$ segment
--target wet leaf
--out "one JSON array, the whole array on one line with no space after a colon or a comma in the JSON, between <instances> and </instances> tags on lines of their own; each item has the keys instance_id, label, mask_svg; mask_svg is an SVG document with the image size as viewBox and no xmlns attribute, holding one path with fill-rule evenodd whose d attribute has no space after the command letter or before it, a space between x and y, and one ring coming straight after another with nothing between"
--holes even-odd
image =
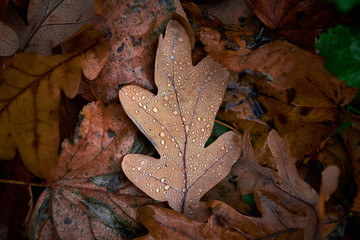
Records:
<instances>
[{"instance_id":1,"label":"wet leaf","mask_svg":"<svg viewBox=\"0 0 360 240\"><path fill-rule=\"evenodd\" d=\"M172 208L189 216L193 214L202 195L225 177L239 156L241 139L238 135L231 131L224 134L212 144L205 148L203 148L210 135L214 122L215 116L222 100L229 72L209 57L203 59L197 66L192 66L189 39L184 28L175 21L171 21L167 27L165 38L160 37L155 64L155 81L158 88L157 95L136 86L124 86L119 93L121 102L126 112L139 128L150 140L160 155L160 160L148 156L132 154L125 157L122 166L127 177L146 194L159 201L167 201Z\"/></svg>"},{"instance_id":2,"label":"wet leaf","mask_svg":"<svg viewBox=\"0 0 360 240\"><path fill-rule=\"evenodd\" d=\"M63 0L57 0L53 1L47 0L33 0L29 2L27 18L30 25L24 26L16 22L6 22L20 35L20 50L27 52L34 52L43 54L49 56L53 48L61 42L71 36L81 28L84 24L89 23L94 20L95 16L94 5L94 0L67 1Z\"/></svg>"},{"instance_id":3,"label":"wet leaf","mask_svg":"<svg viewBox=\"0 0 360 240\"><path fill-rule=\"evenodd\" d=\"M294 157L301 158L306 154L312 153L319 147L321 142L333 132L336 128L336 122L341 115L340 109L351 101L355 95L357 89L347 87L346 84L327 71L324 66L324 59L319 56L299 48L289 43L280 41L276 41L254 51L247 56L227 57L226 55L215 57L221 63L231 70L238 72L244 71L245 75L244 80L253 84L253 96L260 105L264 114L260 119L274 127L281 135L286 137ZM223 119L230 121L223 116Z\"/></svg>"},{"instance_id":4,"label":"wet leaf","mask_svg":"<svg viewBox=\"0 0 360 240\"><path fill-rule=\"evenodd\" d=\"M67 140L63 142L63 147L54 183L41 194L30 222L29 235L31 239L75 239L82 238L91 239L95 238L128 239L144 234L144 230L138 223L136 219L136 208L144 204L154 202L127 180L121 170L121 161L124 155L129 153L136 133L136 129L119 105L106 105L93 102L84 107L81 113L83 119L73 142Z\"/></svg>"},{"instance_id":5,"label":"wet leaf","mask_svg":"<svg viewBox=\"0 0 360 240\"><path fill-rule=\"evenodd\" d=\"M24 163L32 173L43 178L50 179L56 166L56 160L58 155L59 129L59 115L60 91L64 92L67 97L73 98L77 93L82 73L91 80L98 74L108 57L108 46L105 40L94 30L88 30L78 34L79 39L83 44L82 48L77 49L72 53L47 57L38 54L20 53L15 56L2 59L2 67L0 71L0 98L1 102L0 109L0 142L0 159L12 159L17 148Z\"/></svg>"},{"instance_id":6,"label":"wet leaf","mask_svg":"<svg viewBox=\"0 0 360 240\"><path fill-rule=\"evenodd\" d=\"M99 77L90 84L91 91L102 101L108 102L118 97L118 90L123 84L130 83L135 83L153 91L154 87L154 79L153 75L154 67L153 63L155 56L157 40L160 35L164 30L167 23L175 14L182 10L181 6L178 0L172 0L168 1L156 0L135 1L129 0L124 1L106 0L103 3L103 18L96 24L95 28L107 36L110 46L110 57ZM185 18L177 14L177 19Z\"/></svg>"}]
</instances>

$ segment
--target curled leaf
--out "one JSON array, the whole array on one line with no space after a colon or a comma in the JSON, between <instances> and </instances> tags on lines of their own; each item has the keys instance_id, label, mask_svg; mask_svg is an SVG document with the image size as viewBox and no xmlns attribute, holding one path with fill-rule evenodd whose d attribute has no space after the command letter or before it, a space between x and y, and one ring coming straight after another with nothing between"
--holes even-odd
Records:
<instances>
[{"instance_id":1,"label":"curled leaf","mask_svg":"<svg viewBox=\"0 0 360 240\"><path fill-rule=\"evenodd\" d=\"M204 59L196 66L192 66L190 51L190 42L185 30L177 21L170 21L167 27L165 38L160 37L155 66L155 82L158 87L157 95L136 86L124 86L119 93L121 102L126 112L139 128L150 140L160 155L160 159L135 154L127 155L122 164L126 176L146 194L159 201L167 201L172 208L189 216L194 213L194 209L198 206L200 198L210 189L227 175L231 167L239 157L241 138L233 132L228 132L219 137L215 142L205 148L205 144L210 135L214 122L215 116L220 105L225 91L228 74L227 70L208 57Z\"/></svg>"}]
</instances>

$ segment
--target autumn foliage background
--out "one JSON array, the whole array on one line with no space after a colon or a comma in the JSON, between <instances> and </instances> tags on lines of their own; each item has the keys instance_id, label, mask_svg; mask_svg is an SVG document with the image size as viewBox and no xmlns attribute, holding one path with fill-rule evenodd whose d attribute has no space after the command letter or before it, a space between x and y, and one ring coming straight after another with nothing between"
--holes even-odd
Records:
<instances>
[{"instance_id":1,"label":"autumn foliage background","mask_svg":"<svg viewBox=\"0 0 360 240\"><path fill-rule=\"evenodd\" d=\"M1 0L0 11L0 193L0 239L72 239L76 238L143 239L269 239L354 239L359 236L360 186L360 143L358 78L359 40L359 7L355 1L348 6L335 2L309 0L305 1L205 0L192 1L162 0L142 0L134 1L94 0L67 1L63 0ZM187 136L189 129L195 136L186 144L192 156L202 161L183 180L188 182L201 171L211 171L212 167L204 168L201 164L211 164L212 156L230 151L228 159L216 165L216 171L209 180L194 187L199 197L190 195L191 189L185 183L185 210L176 203L177 199L163 198L177 184L175 175L166 175L158 187L150 188L151 177L145 182L140 182L140 166L155 172L150 165L151 157L164 159L170 155L184 159L180 150L164 141L173 130L175 137L183 131ZM167 111L168 104L194 108L194 123L187 125L188 115L179 118L176 109L153 120L164 122L165 130L155 128L147 118L138 118L136 114L144 109L155 116ZM323 34L337 28L350 35L340 41ZM166 84L166 70L173 74L174 95L163 93L169 90ZM190 144L198 141L207 144L204 152ZM200 105L188 104L189 98L201 96ZM124 157L128 153L147 155L138 157ZM178 45L172 47L167 43L171 37ZM126 85L136 85L153 93L147 92ZM182 128L176 129L177 121L183 122ZM205 86L196 88L202 80ZM141 166L131 165L136 160ZM357 61L348 62L349 56Z\"/></svg>"}]
</instances>

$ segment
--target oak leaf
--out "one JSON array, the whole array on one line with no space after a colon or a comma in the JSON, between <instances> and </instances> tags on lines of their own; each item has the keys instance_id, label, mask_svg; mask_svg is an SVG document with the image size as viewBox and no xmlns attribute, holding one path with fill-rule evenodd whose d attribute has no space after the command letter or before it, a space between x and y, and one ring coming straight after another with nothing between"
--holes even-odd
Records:
<instances>
[{"instance_id":1,"label":"oak leaf","mask_svg":"<svg viewBox=\"0 0 360 240\"><path fill-rule=\"evenodd\" d=\"M329 234L337 225L330 223L340 217L341 213L339 210L332 212L328 212L324 217L324 222L320 221L319 211L317 208L319 201L319 194L305 182L299 176L288 146L286 140L282 139L276 131L272 129L266 143L271 151L276 170L272 170L261 166L256 159L248 137L248 132L244 134L243 157L232 167L232 173L242 177L236 179L242 194L254 193L256 204L262 216L261 218L251 217L239 214L236 218L226 217L230 215L223 211L221 206L225 203L215 203L219 208L220 215L230 224L244 232L255 238L261 238L273 234L286 231L290 229L304 231L304 239L310 239L319 236L319 227L325 223L324 228L324 233Z\"/></svg>"},{"instance_id":2,"label":"oak leaf","mask_svg":"<svg viewBox=\"0 0 360 240\"><path fill-rule=\"evenodd\" d=\"M92 102L85 106L80 114L81 124L78 128L73 141L64 140L54 183L43 192L38 201L29 224L29 239L96 239L100 238L115 239L129 239L144 234L144 230L136 219L136 210L138 206L153 203L153 200L140 191L137 187L127 180L121 170L121 161L124 155L130 152L135 136L136 128L119 105L110 104L106 106L98 102Z\"/></svg>"},{"instance_id":3,"label":"oak leaf","mask_svg":"<svg viewBox=\"0 0 360 240\"><path fill-rule=\"evenodd\" d=\"M108 58L108 44L95 30L87 30L78 34L78 41L82 41L82 47L71 53L49 57L38 54L20 53L14 56L2 59L0 73L1 84L0 89L0 142L0 159L13 159L17 148L25 165L36 175L43 178L50 179L55 168L58 154L59 130L59 118L60 90L64 92L67 97L73 98L77 93L82 73L90 80L95 78Z\"/></svg>"},{"instance_id":4,"label":"oak leaf","mask_svg":"<svg viewBox=\"0 0 360 240\"><path fill-rule=\"evenodd\" d=\"M211 59L207 57L194 67L191 62L190 42L185 30L177 21L170 21L167 27L165 38L160 37L155 64L155 82L158 87L157 95L136 86L125 86L119 92L121 102L126 112L139 128L150 140L160 155L160 159L139 155L126 155L122 164L124 172L129 179L144 192L156 200L161 201L168 201L170 207L190 217L193 213L194 209L198 206L201 196L227 175L231 167L239 157L241 137L233 132L227 132L206 148L203 147L210 135L216 113L220 105L225 91L228 76L228 71Z\"/></svg>"}]
</instances>

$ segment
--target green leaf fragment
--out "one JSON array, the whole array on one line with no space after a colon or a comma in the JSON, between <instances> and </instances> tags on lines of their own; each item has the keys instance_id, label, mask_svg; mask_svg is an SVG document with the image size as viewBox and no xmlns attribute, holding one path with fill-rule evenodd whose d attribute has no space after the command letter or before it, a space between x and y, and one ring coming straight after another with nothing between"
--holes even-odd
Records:
<instances>
[{"instance_id":1,"label":"green leaf fragment","mask_svg":"<svg viewBox=\"0 0 360 240\"><path fill-rule=\"evenodd\" d=\"M353 87L360 89L360 30L352 27L339 24L336 27L327 29L327 32L321 34L314 47L319 50L321 55L325 56L327 59L325 66L329 71L336 75L339 79L347 82L348 86Z\"/></svg>"}]
</instances>

